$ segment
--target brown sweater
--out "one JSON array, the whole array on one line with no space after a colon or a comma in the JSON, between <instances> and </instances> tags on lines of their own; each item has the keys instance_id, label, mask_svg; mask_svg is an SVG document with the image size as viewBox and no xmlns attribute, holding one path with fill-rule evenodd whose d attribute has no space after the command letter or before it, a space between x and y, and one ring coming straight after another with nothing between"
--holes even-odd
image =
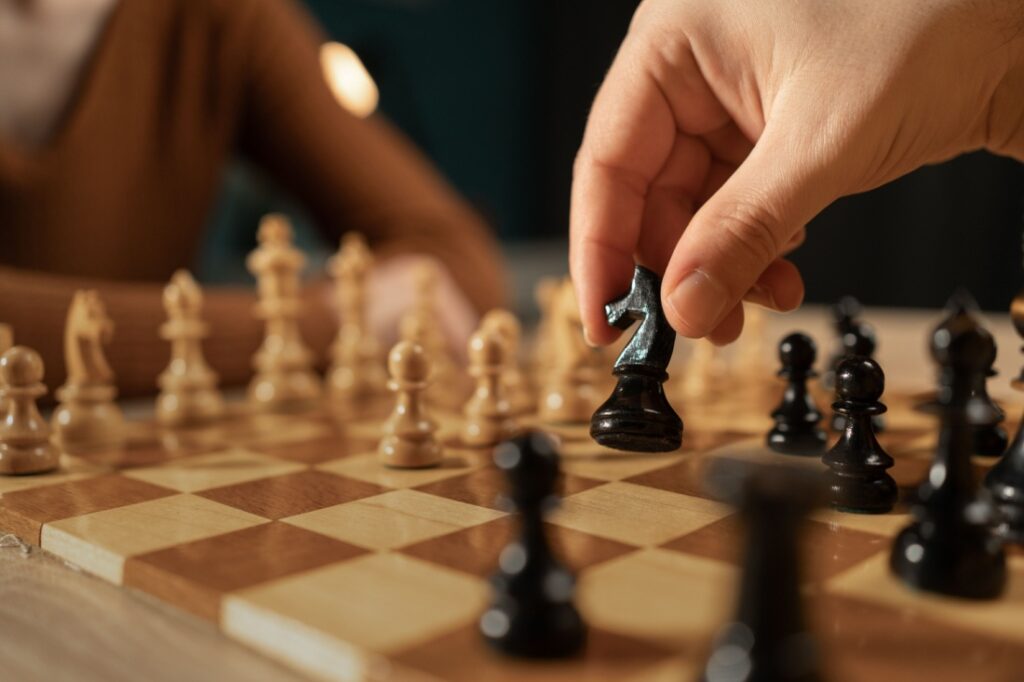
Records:
<instances>
[{"instance_id":1,"label":"brown sweater","mask_svg":"<svg viewBox=\"0 0 1024 682\"><path fill-rule=\"evenodd\" d=\"M380 257L413 251L440 258L478 311L501 304L503 290L497 250L480 220L403 137L381 121L356 119L339 106L323 80L318 51L322 37L310 19L290 0L122 0L114 10L55 137L44 148L27 152L0 141L0 319L13 324L17 342L36 347L43 354L51 386L64 378L60 336L70 291L81 285L99 288L118 330L109 355L124 393L153 390L156 375L167 361L167 347L155 334L163 314L159 290L175 269L192 263L227 161L236 152L254 161L304 202L327 237L336 241L347 228L363 231ZM229 384L243 382L248 372L248 358L260 334L251 314L251 292L213 292L207 292L208 317L216 318L208 358ZM334 325L322 304L309 321L313 344L321 351Z\"/></svg>"}]
</instances>

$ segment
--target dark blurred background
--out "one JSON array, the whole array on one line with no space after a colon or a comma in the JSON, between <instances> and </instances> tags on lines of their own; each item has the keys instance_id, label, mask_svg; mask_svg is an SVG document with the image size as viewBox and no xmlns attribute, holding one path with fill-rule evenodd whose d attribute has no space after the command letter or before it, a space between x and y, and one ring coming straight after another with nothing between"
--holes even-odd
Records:
<instances>
[{"instance_id":1,"label":"dark blurred background","mask_svg":"<svg viewBox=\"0 0 1024 682\"><path fill-rule=\"evenodd\" d=\"M492 224L504 242L520 281L564 270L571 166L591 102L639 1L635 0L328 0L304 0L332 38L353 47L380 88L379 112L403 129ZM828 303L849 292L870 305L940 307L956 286L966 286L986 309L1004 310L1021 285L1021 235L1024 224L1024 165L984 153L975 153L915 173L878 190L838 201L809 226L807 242L793 257L806 277L808 301ZM269 209L286 210L298 220L304 246L325 255L334 245L318 244L311 231L302 230L302 210L241 166L230 174L200 270L206 280L233 279L238 273L217 271L224 250L248 249L256 216Z\"/></svg>"}]
</instances>

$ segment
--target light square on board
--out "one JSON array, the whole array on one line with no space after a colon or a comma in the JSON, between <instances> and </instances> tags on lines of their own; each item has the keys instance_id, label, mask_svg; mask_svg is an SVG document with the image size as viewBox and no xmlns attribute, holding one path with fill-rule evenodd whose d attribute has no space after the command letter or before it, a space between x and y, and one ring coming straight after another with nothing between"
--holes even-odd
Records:
<instances>
[{"instance_id":1,"label":"light square on board","mask_svg":"<svg viewBox=\"0 0 1024 682\"><path fill-rule=\"evenodd\" d=\"M739 574L737 569L723 562L661 549L645 549L599 564L580 575L577 603L586 620L595 626L658 643L670 650L692 649L694 642L706 641L730 615Z\"/></svg>"},{"instance_id":2,"label":"light square on board","mask_svg":"<svg viewBox=\"0 0 1024 682\"><path fill-rule=\"evenodd\" d=\"M52 522L43 526L41 544L42 548L90 572L116 584L121 583L124 563L127 557L265 523L267 519L203 498L186 494L180 494Z\"/></svg>"},{"instance_id":3,"label":"light square on board","mask_svg":"<svg viewBox=\"0 0 1024 682\"><path fill-rule=\"evenodd\" d=\"M210 537L129 558L124 567L124 584L147 592L169 603L211 620L219 619L221 599L226 593L266 583L362 555L366 550L322 535L277 522L269 522L235 531Z\"/></svg>"},{"instance_id":4,"label":"light square on board","mask_svg":"<svg viewBox=\"0 0 1024 682\"><path fill-rule=\"evenodd\" d=\"M60 469L42 474L11 476L0 476L0 496L17 491L70 482L103 474L109 472L111 468L77 457L62 453L60 461Z\"/></svg>"},{"instance_id":5,"label":"light square on board","mask_svg":"<svg viewBox=\"0 0 1024 682\"><path fill-rule=\"evenodd\" d=\"M894 576L889 568L889 552L884 552L835 577L825 585L829 593L915 612L959 628L988 633L993 636L1024 642L1024 630L1020 627L1024 620L1024 557L1011 557L1008 561L1008 578L1006 590L998 599L973 601L916 591Z\"/></svg>"},{"instance_id":6,"label":"light square on board","mask_svg":"<svg viewBox=\"0 0 1024 682\"><path fill-rule=\"evenodd\" d=\"M385 493L283 519L287 523L364 547L376 549L396 548L486 522L502 516L502 512L475 506L417 491L404 489Z\"/></svg>"},{"instance_id":7,"label":"light square on board","mask_svg":"<svg viewBox=\"0 0 1024 682\"><path fill-rule=\"evenodd\" d=\"M604 447L588 439L584 441L565 442L559 449L562 471L580 476L607 481L620 480L669 465L682 459L685 455L678 451L669 453L642 453L626 452Z\"/></svg>"},{"instance_id":8,"label":"light square on board","mask_svg":"<svg viewBox=\"0 0 1024 682\"><path fill-rule=\"evenodd\" d=\"M364 556L249 589L225 598L221 625L232 636L310 670L319 658L337 658L339 649L344 652L356 647L378 653L387 653L401 650L450 630L473 623L485 607L488 592L485 581L413 558L391 553ZM266 633L281 632L281 621L288 621L287 631L295 631L291 624L300 623L299 629L309 632L304 647L295 647L291 641L264 637Z\"/></svg>"},{"instance_id":9,"label":"light square on board","mask_svg":"<svg viewBox=\"0 0 1024 682\"><path fill-rule=\"evenodd\" d=\"M436 481L457 476L482 466L479 454L457 450L450 452L446 451L443 461L437 467L417 469L399 469L382 466L375 450L370 452L320 464L316 467L321 470L372 483L388 488L412 488Z\"/></svg>"},{"instance_id":10,"label":"light square on board","mask_svg":"<svg viewBox=\"0 0 1024 682\"><path fill-rule=\"evenodd\" d=\"M179 460L158 466L136 469L124 472L126 476L183 492L195 492L293 472L305 468L301 464L288 462L240 448Z\"/></svg>"},{"instance_id":11,"label":"light square on board","mask_svg":"<svg viewBox=\"0 0 1024 682\"><path fill-rule=\"evenodd\" d=\"M11 492L0 497L0 528L13 533L33 544L39 545L41 528L44 523L151 500L175 494L174 490L114 474L105 474L72 481Z\"/></svg>"},{"instance_id":12,"label":"light square on board","mask_svg":"<svg viewBox=\"0 0 1024 682\"><path fill-rule=\"evenodd\" d=\"M684 495L624 482L613 482L563 498L561 507L548 518L554 524L634 545L654 546L683 535L715 521L731 513L731 508L723 504L694 496Z\"/></svg>"}]
</instances>

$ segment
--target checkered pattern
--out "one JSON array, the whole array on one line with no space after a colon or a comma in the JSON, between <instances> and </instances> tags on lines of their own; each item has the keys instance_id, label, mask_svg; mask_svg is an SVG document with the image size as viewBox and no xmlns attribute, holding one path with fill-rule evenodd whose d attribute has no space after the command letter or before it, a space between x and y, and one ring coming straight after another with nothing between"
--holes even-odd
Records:
<instances>
[{"instance_id":1,"label":"checkered pattern","mask_svg":"<svg viewBox=\"0 0 1024 682\"><path fill-rule=\"evenodd\" d=\"M532 663L501 658L480 644L474 622L488 600L487 577L494 569L497 555L516 530L498 498L505 484L486 453L457 446L458 416L444 415L442 439L450 445L440 468L392 471L379 465L375 451L381 416L337 419L326 413L291 417L235 417L223 425L181 433L163 433L142 424L125 450L68 458L59 472L43 476L0 479L0 526L109 581L140 590L218 624L227 634L324 679L498 680L682 680L696 675L710 638L733 607L743 529L733 509L707 497L701 475L710 460L725 455L774 459L759 446L767 423L766 392L758 390L732 392L728 400L709 400L684 411L687 428L683 450L659 455L612 452L592 443L585 427L557 428L563 455L562 505L546 523L552 542L579 578L578 603L591 628L587 652L575 661ZM1024 648L1024 554L1012 556L1010 593L999 602L976 604L914 594L889 576L886 565L891 538L909 521L905 505L890 514L872 517L819 510L808 523L803 578L811 618L822 638L828 670L836 679L1021 680ZM898 461L892 473L906 492L927 472L935 425L897 403L882 441Z\"/></svg>"}]
</instances>

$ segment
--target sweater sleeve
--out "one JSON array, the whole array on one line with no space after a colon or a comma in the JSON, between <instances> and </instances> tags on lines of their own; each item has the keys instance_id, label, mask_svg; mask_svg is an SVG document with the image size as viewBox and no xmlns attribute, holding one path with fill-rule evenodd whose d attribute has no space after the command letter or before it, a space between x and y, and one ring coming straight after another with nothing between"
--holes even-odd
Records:
<instances>
[{"instance_id":1,"label":"sweater sleeve","mask_svg":"<svg viewBox=\"0 0 1024 682\"><path fill-rule=\"evenodd\" d=\"M336 101L323 76L318 51L323 39L314 22L291 0L254 0L241 43L245 56L239 62L244 72L243 113L239 142L242 150L309 208L326 236L334 241L348 228L363 232L379 256L412 252L435 256L449 271L479 313L504 302L504 275L496 244L478 215L456 194L406 138L382 120L355 118Z\"/></svg>"}]
</instances>

